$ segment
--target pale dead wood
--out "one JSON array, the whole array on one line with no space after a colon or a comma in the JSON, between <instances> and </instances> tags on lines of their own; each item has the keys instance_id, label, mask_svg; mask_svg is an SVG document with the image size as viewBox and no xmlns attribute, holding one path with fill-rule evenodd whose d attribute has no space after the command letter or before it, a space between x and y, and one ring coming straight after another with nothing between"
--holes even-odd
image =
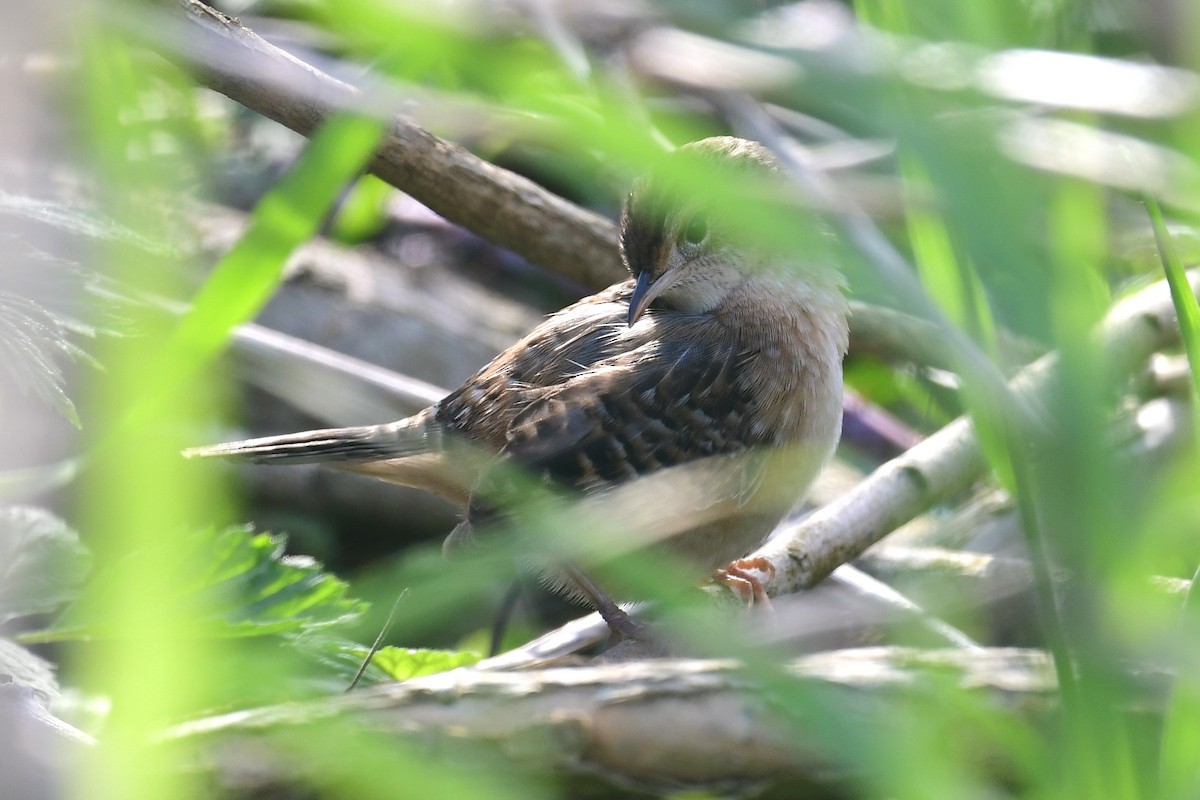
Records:
<instances>
[{"instance_id":1,"label":"pale dead wood","mask_svg":"<svg viewBox=\"0 0 1200 800\"><path fill-rule=\"evenodd\" d=\"M1033 593L1033 575L1031 563L1024 559L933 547L894 546L882 543L863 554L858 562L870 573L890 583L907 583L916 580L926 585L922 594L949 599L969 596L981 605L1004 601L1016 595ZM1189 579L1152 575L1150 582L1154 589L1164 595L1181 601L1193 583Z\"/></svg>"},{"instance_id":2,"label":"pale dead wood","mask_svg":"<svg viewBox=\"0 0 1200 800\"><path fill-rule=\"evenodd\" d=\"M607 665L511 672L464 669L331 698L246 711L187 723L167 733L170 739L185 739L293 728L331 719L429 744L439 739L478 744L542 772L598 774L621 784L660 790L685 787L719 789L781 779L828 778L830 766L816 756L822 732L786 726L763 699L761 689L732 661L663 659ZM863 716L863 725L888 717L889 700L924 687L924 671L934 668L941 681L952 674L963 689L985 693L995 701L1034 714L1052 704L1055 684L1049 658L1041 651L1008 649L923 651L904 648L866 648L811 656L792 663L786 672L804 681L810 691L829 691Z\"/></svg>"},{"instance_id":3,"label":"pale dead wood","mask_svg":"<svg viewBox=\"0 0 1200 800\"><path fill-rule=\"evenodd\" d=\"M928 547L1023 557L1026 553L1026 546L1016 505L1005 491L994 486L983 485L972 496L957 506L951 514L921 516L891 532L882 546ZM1192 440L1194 421L1189 402L1179 397L1153 397L1139 406L1131 406L1119 413L1113 424L1112 442L1119 443L1119 450L1113 454L1135 474L1152 475L1170 463ZM1151 383L1150 390L1172 391L1176 386ZM1163 361L1157 353L1151 362ZM1182 388L1190 388L1190 377L1187 384L1178 384ZM877 547L864 554L869 557Z\"/></svg>"},{"instance_id":4,"label":"pale dead wood","mask_svg":"<svg viewBox=\"0 0 1200 800\"><path fill-rule=\"evenodd\" d=\"M781 532L751 556L766 558L776 570L767 590L773 594L786 593L813 586L840 565L855 558L875 542L940 501L965 490L984 473L986 465L970 422L961 417L896 459L883 465L852 491ZM1179 338L1174 309L1166 282L1159 282L1139 292L1116 305L1097 331L1098 352L1105 354L1107 367L1113 376L1128 375L1156 351ZM1057 375L1057 355L1051 354L1026 367L1011 383L1015 396L1033 408L1052 387ZM1200 288L1200 270L1189 271L1193 292Z\"/></svg>"}]
</instances>

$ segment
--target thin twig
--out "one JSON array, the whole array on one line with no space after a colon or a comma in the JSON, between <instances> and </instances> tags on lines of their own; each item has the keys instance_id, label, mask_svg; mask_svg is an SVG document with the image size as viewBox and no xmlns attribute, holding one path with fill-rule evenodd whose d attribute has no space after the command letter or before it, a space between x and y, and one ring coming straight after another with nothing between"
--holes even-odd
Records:
<instances>
[{"instance_id":1,"label":"thin twig","mask_svg":"<svg viewBox=\"0 0 1200 800\"><path fill-rule=\"evenodd\" d=\"M408 589L406 588L399 593L390 610L388 616L351 682L345 691L349 692L355 689L376 653L380 650L383 641L391 629L400 603L408 593Z\"/></svg>"}]
</instances>

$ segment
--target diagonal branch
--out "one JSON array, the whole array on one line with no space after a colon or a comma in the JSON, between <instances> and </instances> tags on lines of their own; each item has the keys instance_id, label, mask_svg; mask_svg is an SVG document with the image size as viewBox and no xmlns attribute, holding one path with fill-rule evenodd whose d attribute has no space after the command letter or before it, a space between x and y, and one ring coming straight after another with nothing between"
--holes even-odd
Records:
<instances>
[{"instance_id":1,"label":"diagonal branch","mask_svg":"<svg viewBox=\"0 0 1200 800\"><path fill-rule=\"evenodd\" d=\"M523 177L486 162L456 144L440 139L406 118L394 116L370 170L451 221L587 287L597 289L628 277L617 250L617 228L611 221L558 196ZM201 83L305 136L338 110L372 110L364 93L267 42L235 20L195 0L175 0L183 10L186 23L160 25L142 38L167 58L189 70ZM931 324L879 306L853 302L852 350L942 366L951 363L944 343L931 334Z\"/></svg>"},{"instance_id":2,"label":"diagonal branch","mask_svg":"<svg viewBox=\"0 0 1200 800\"><path fill-rule=\"evenodd\" d=\"M984 473L986 464L971 422L961 417L905 453L875 470L868 478L840 498L783 530L750 557L766 558L776 571L767 591L782 594L810 587L901 525L945 499L965 490ZM1174 310L1166 282L1159 282L1122 301L1108 314L1097 335L1111 375L1127 375L1157 349L1179 339ZM1026 367L1012 382L1014 395L1033 405L1051 389L1058 375L1057 354L1051 354ZM1188 272L1193 292L1200 291L1200 269Z\"/></svg>"},{"instance_id":3,"label":"diagonal branch","mask_svg":"<svg viewBox=\"0 0 1200 800\"><path fill-rule=\"evenodd\" d=\"M619 258L615 226L606 218L573 204L521 176L484 161L459 146L439 138L402 116L390 116L388 129L370 170L444 217L587 286L603 286L628 276ZM176 0L184 19L143 32L146 43L193 74L202 83L253 110L307 136L335 112L350 111L389 115L400 99L384 97L384 92L366 93L323 72L262 39L239 22L196 0Z\"/></svg>"}]
</instances>

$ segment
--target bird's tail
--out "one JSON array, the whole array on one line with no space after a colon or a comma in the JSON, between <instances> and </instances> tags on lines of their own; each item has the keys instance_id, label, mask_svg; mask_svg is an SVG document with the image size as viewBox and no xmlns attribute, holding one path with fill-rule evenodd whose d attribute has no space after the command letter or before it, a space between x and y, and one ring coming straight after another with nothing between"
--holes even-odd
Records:
<instances>
[{"instance_id":1,"label":"bird's tail","mask_svg":"<svg viewBox=\"0 0 1200 800\"><path fill-rule=\"evenodd\" d=\"M186 449L182 454L186 457L222 457L259 463L324 463L349 469L356 463L400 459L442 451L442 428L427 410L399 421L380 425L314 430Z\"/></svg>"}]
</instances>

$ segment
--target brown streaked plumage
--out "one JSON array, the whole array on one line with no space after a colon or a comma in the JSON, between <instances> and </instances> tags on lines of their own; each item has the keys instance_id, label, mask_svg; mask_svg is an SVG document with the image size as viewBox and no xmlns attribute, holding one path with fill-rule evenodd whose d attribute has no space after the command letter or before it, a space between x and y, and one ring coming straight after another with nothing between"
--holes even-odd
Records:
<instances>
[{"instance_id":1,"label":"brown streaked plumage","mask_svg":"<svg viewBox=\"0 0 1200 800\"><path fill-rule=\"evenodd\" d=\"M694 515L674 509L661 526L666 546L706 570L716 569L756 547L799 499L837 444L841 418L841 361L847 345L846 307L836 269L759 247L732 225L721 203L742 203L734 188L748 177L769 179L777 170L773 157L761 144L720 136L681 147L658 170L636 183L621 215L621 251L633 277L555 313L440 402L407 419L384 425L307 432L194 449L187 455L230 456L266 463L317 462L436 492L464 504L467 516L447 541L447 549L469 537L474 526L496 514L496 464L517 464L538 476L601 500L643 485L686 490L697 476L707 476ZM709 193L676 187L696 171L711 179Z\"/></svg>"}]
</instances>

